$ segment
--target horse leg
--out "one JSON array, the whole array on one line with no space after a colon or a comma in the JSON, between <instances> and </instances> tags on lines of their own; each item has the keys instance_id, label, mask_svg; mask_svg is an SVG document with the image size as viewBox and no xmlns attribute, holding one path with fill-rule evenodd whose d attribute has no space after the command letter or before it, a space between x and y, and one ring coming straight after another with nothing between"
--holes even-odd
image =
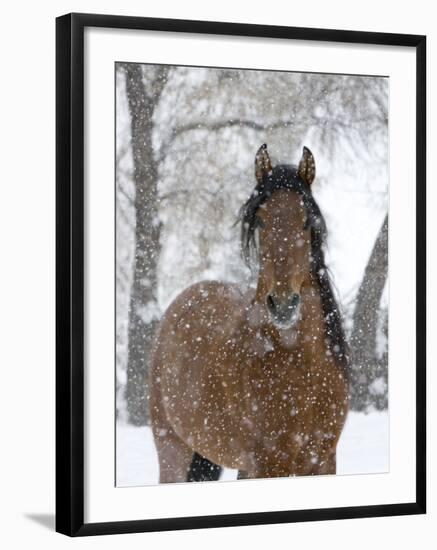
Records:
<instances>
[{"instance_id":1,"label":"horse leg","mask_svg":"<svg viewBox=\"0 0 437 550\"><path fill-rule=\"evenodd\" d=\"M220 477L222 468L195 452L179 438L168 424L165 428L160 428L154 431L154 438L158 456L160 472L159 483L165 483L178 482L217 481Z\"/></svg>"},{"instance_id":2,"label":"horse leg","mask_svg":"<svg viewBox=\"0 0 437 550\"><path fill-rule=\"evenodd\" d=\"M158 457L159 467L159 483L183 482L187 481L187 474L189 470L193 455L192 449L180 439L168 421L167 416L162 400L159 381L159 377L155 376L155 372L152 367L149 387L150 393L150 398L149 402L151 422L155 445Z\"/></svg>"},{"instance_id":3,"label":"horse leg","mask_svg":"<svg viewBox=\"0 0 437 550\"><path fill-rule=\"evenodd\" d=\"M221 472L222 468L195 452L192 458L187 477L187 481L191 482L194 481L217 481L220 477Z\"/></svg>"},{"instance_id":4,"label":"horse leg","mask_svg":"<svg viewBox=\"0 0 437 550\"><path fill-rule=\"evenodd\" d=\"M327 456L325 460L315 466L312 471L312 475L336 475L336 451L335 451L328 456Z\"/></svg>"},{"instance_id":5,"label":"horse leg","mask_svg":"<svg viewBox=\"0 0 437 550\"><path fill-rule=\"evenodd\" d=\"M159 483L165 483L195 481L214 481L220 478L221 468L192 450L176 433L169 422L161 398L161 394L158 381L152 376L150 387L150 413L155 445L157 451L159 466Z\"/></svg>"},{"instance_id":6,"label":"horse leg","mask_svg":"<svg viewBox=\"0 0 437 550\"><path fill-rule=\"evenodd\" d=\"M336 462L336 451L329 457L328 462L328 471L326 472L327 474L336 475L337 471Z\"/></svg>"},{"instance_id":7,"label":"horse leg","mask_svg":"<svg viewBox=\"0 0 437 550\"><path fill-rule=\"evenodd\" d=\"M159 464L159 483L186 482L190 466L192 461L193 453L192 449L181 440L176 434L170 425L167 423L160 422L159 425L154 426L153 431L155 444L157 452Z\"/></svg>"}]
</instances>

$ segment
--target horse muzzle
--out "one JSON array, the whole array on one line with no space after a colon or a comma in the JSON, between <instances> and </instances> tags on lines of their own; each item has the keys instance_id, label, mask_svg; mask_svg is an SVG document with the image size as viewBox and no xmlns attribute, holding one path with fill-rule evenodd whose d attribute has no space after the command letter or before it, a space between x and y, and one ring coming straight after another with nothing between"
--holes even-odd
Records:
<instances>
[{"instance_id":1,"label":"horse muzzle","mask_svg":"<svg viewBox=\"0 0 437 550\"><path fill-rule=\"evenodd\" d=\"M301 300L299 294L293 293L283 298L278 297L276 294L272 293L267 296L266 301L268 311L272 322L277 328L282 329L292 328L300 317L300 304Z\"/></svg>"}]
</instances>

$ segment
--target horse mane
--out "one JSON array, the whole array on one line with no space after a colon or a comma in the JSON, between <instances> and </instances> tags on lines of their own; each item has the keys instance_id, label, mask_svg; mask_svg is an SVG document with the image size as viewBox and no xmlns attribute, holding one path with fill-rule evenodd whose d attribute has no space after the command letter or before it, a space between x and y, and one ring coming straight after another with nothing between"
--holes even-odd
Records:
<instances>
[{"instance_id":1,"label":"horse mane","mask_svg":"<svg viewBox=\"0 0 437 550\"><path fill-rule=\"evenodd\" d=\"M347 375L348 356L349 352L342 324L340 309L334 295L330 272L325 263L323 247L325 243L327 233L325 220L312 194L310 187L299 177L297 167L292 165L278 165L257 184L252 194L242 207L238 218L241 222L241 246L243 259L249 267L258 247L255 238L256 230L262 223L257 214L258 209L276 190L288 189L299 194L307 213L307 228L311 228L311 269L312 275L319 285L325 324L325 329L329 350L338 360Z\"/></svg>"}]
</instances>

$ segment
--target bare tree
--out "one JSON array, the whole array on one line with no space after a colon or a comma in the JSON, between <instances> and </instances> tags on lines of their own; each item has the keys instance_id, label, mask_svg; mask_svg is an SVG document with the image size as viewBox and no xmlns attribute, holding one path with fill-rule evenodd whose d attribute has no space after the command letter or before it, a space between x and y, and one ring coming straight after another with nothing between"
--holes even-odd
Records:
<instances>
[{"instance_id":1,"label":"bare tree","mask_svg":"<svg viewBox=\"0 0 437 550\"><path fill-rule=\"evenodd\" d=\"M305 141L322 153L333 176L349 172L355 178L358 164L368 183L362 190L383 209L386 198L384 171L387 142L387 84L386 79L335 75L314 75L173 67L169 76L164 66L124 65L128 104L131 122L131 145L134 169L133 185L124 185L120 192L121 205L131 198L133 203L126 220L119 219L132 243L134 232L136 244L132 278L129 268L122 292L126 298L123 319L127 317L127 303L129 299L128 337L123 332L123 342L127 341L127 363L125 348L121 348L121 385L126 384L126 405L130 422L139 425L147 421L147 389L145 376L151 339L160 312L157 301L158 289L160 307L165 308L175 295L194 281L212 277L245 284L250 275L240 260L238 229L234 225L236 213L253 186L253 150L256 145L267 141L276 155L276 161L292 161L291 155ZM372 270L377 270L372 254L358 294L354 316L348 312L348 324L354 324L351 342L353 365L352 407L366 408L371 396L382 404L388 392L375 395L384 384L375 384L386 370L386 356L378 359L375 351L377 336L385 325L379 307L387 273L382 274L382 290L372 289ZM135 212L136 224L128 223ZM379 267L386 269L386 257ZM163 220L162 229L157 219Z\"/></svg>"},{"instance_id":2,"label":"bare tree","mask_svg":"<svg viewBox=\"0 0 437 550\"><path fill-rule=\"evenodd\" d=\"M134 168L135 198L135 251L132 286L130 296L128 335L128 351L126 397L129 420L133 425L142 425L147 423L148 414L147 399L147 366L150 348L159 313L157 303L157 281L156 268L160 250L159 241L160 227L157 202L157 186L158 168L155 160L152 140L154 111L160 97L167 78L168 67L164 66L157 66L145 85L142 66L138 64L125 64L126 88L131 124L131 140Z\"/></svg>"},{"instance_id":3,"label":"bare tree","mask_svg":"<svg viewBox=\"0 0 437 550\"><path fill-rule=\"evenodd\" d=\"M382 361L377 355L377 331L379 317L381 313L380 304L387 278L388 262L388 215L386 215L376 240L364 273L358 292L353 317L353 326L350 339L351 357L351 409L356 410L365 410L371 405L377 404L377 408L385 408L387 404L386 384L387 380L387 364L386 357Z\"/></svg>"}]
</instances>

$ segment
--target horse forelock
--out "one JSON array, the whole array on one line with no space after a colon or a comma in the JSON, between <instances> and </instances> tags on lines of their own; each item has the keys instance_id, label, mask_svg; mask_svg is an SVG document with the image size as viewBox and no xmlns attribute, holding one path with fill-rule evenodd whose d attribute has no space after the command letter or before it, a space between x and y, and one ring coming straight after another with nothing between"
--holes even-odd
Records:
<instances>
[{"instance_id":1,"label":"horse forelock","mask_svg":"<svg viewBox=\"0 0 437 550\"><path fill-rule=\"evenodd\" d=\"M242 206L238 219L241 220L241 242L242 254L246 264L250 266L252 256L252 251L256 251L255 231L262 224L257 216L258 208L276 191L283 189L293 191L300 195L307 212L308 227L310 227L316 238L314 244L320 243L320 247L324 243L326 232L326 225L322 214L313 196L310 187L299 177L297 167L293 165L279 165L274 167L271 173L263 178L261 182L257 184L248 200Z\"/></svg>"}]
</instances>

